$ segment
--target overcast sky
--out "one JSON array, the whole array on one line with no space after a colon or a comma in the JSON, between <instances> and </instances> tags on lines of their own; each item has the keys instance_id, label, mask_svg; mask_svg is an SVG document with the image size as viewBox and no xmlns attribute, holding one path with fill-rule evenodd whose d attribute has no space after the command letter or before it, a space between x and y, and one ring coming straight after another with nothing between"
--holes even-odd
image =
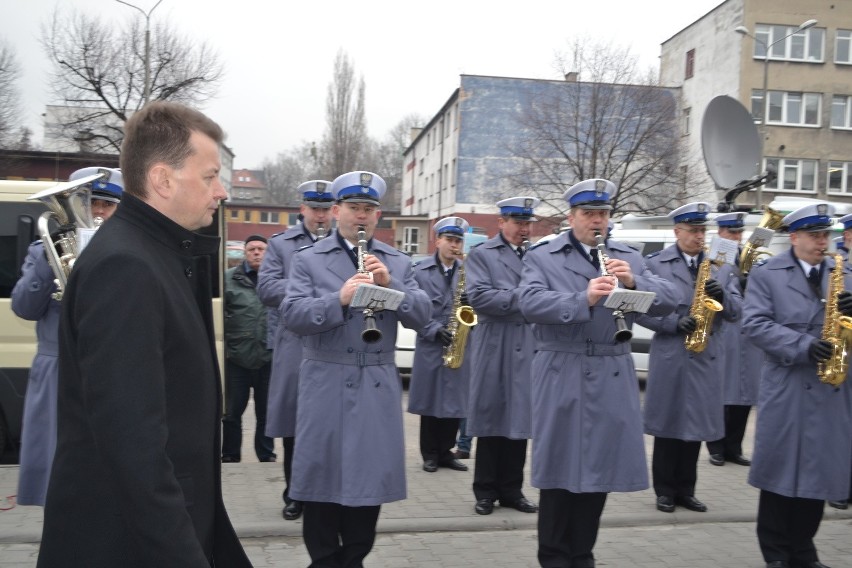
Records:
<instances>
[{"instance_id":1,"label":"overcast sky","mask_svg":"<svg viewBox=\"0 0 852 568\"><path fill-rule=\"evenodd\" d=\"M630 48L645 66L657 65L661 43L722 2L718 0L601 0L583 1L527 0L519 3L502 0L433 0L424 2L315 0L240 0L232 3L209 0L164 0L153 13L152 20L168 18L179 32L210 43L219 52L227 74L217 97L202 109L225 128L237 168L255 168L266 158L306 141L319 141L324 131L326 90L332 78L335 53L343 47L366 83L366 114L369 134L380 139L405 116L413 112L431 118L459 85L459 74L558 79L553 55L564 51L575 37L592 37ZM118 25L138 12L113 0L0 0L0 36L15 47L23 72L19 89L27 123L41 142L41 117L45 105L61 102L50 99L47 87L49 68L39 41L40 29L57 5L76 7ZM145 11L156 5L156 0L130 0ZM731 42L741 39L732 33Z\"/></svg>"}]
</instances>

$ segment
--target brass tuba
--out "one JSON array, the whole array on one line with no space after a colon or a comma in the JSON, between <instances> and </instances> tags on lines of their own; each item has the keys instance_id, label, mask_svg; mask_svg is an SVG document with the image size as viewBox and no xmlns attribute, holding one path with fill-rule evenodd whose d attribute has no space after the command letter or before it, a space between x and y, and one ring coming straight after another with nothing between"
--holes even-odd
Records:
<instances>
[{"instance_id":1,"label":"brass tuba","mask_svg":"<svg viewBox=\"0 0 852 568\"><path fill-rule=\"evenodd\" d=\"M700 263L696 280L694 296L689 315L695 319L697 324L696 329L685 337L685 346L687 350L697 353L703 352L707 345L712 328L715 313L723 310L722 304L707 295L705 291L705 285L710 276L711 261L708 252L705 248L705 259Z\"/></svg>"},{"instance_id":2,"label":"brass tuba","mask_svg":"<svg viewBox=\"0 0 852 568\"><path fill-rule=\"evenodd\" d=\"M61 300L71 271L81 250L80 229L96 229L102 220L93 218L91 214L91 192L90 183L104 175L100 173L81 178L72 182L65 182L32 195L28 200L39 200L50 209L40 216L37 223L38 232L43 242L47 259L56 277L55 283L58 290L51 295L57 302ZM52 238L50 228L50 221L55 221L59 227Z\"/></svg>"},{"instance_id":3,"label":"brass tuba","mask_svg":"<svg viewBox=\"0 0 852 568\"><path fill-rule=\"evenodd\" d=\"M741 252L739 265L740 269L743 274L748 274L755 261L761 256L772 256L768 251L759 250L759 246L751 242L746 242ZM782 225L784 216L783 214L767 206L764 210L764 214L757 227L775 230L779 229Z\"/></svg>"},{"instance_id":4,"label":"brass tuba","mask_svg":"<svg viewBox=\"0 0 852 568\"><path fill-rule=\"evenodd\" d=\"M465 290L465 268L463 262L459 268L459 275L456 286L448 329L452 335L452 340L450 344L444 347L443 358L443 365L451 369L457 369L462 366L467 338L471 328L477 324L477 315L471 306L462 304L461 297Z\"/></svg>"},{"instance_id":5,"label":"brass tuba","mask_svg":"<svg viewBox=\"0 0 852 568\"><path fill-rule=\"evenodd\" d=\"M823 330L821 339L831 343L833 350L832 356L828 359L817 364L817 374L821 382L836 386L840 385L846 380L849 364L849 352L852 345L852 318L842 315L838 309L838 295L844 290L843 273L843 256L834 254L835 266L830 276L825 308L825 316Z\"/></svg>"}]
</instances>

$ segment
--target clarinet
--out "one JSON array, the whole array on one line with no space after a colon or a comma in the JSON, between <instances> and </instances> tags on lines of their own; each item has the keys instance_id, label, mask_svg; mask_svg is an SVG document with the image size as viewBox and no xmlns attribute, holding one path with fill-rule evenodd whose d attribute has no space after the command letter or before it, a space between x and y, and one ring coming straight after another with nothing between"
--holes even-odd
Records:
<instances>
[{"instance_id":1,"label":"clarinet","mask_svg":"<svg viewBox=\"0 0 852 568\"><path fill-rule=\"evenodd\" d=\"M629 341L632 337L632 332L628 327L622 310L618 309L613 309L613 315L616 326L616 331L613 337L615 342L619 343ZM614 277L606 270L606 262L610 259L605 251L605 240L603 236L599 231L595 231L596 246L600 267L601 277ZM616 278L616 286L618 286L618 282Z\"/></svg>"},{"instance_id":2,"label":"clarinet","mask_svg":"<svg viewBox=\"0 0 852 568\"><path fill-rule=\"evenodd\" d=\"M327 236L326 230L323 224L318 224L316 232L317 240L317 241L321 240L325 237Z\"/></svg>"},{"instance_id":3,"label":"clarinet","mask_svg":"<svg viewBox=\"0 0 852 568\"><path fill-rule=\"evenodd\" d=\"M364 314L364 329L361 334L362 340L366 343L375 343L382 339L382 331L376 327L374 308L366 307L363 312ZM358 240L357 267L357 272L363 274L371 274L364 266L364 260L367 253L367 239L364 225L359 226L357 236Z\"/></svg>"}]
</instances>

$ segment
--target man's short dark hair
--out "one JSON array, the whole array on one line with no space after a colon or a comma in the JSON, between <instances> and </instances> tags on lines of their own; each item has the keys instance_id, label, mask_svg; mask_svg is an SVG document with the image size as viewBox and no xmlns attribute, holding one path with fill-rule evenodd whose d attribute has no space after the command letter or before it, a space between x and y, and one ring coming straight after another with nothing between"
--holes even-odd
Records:
<instances>
[{"instance_id":1,"label":"man's short dark hair","mask_svg":"<svg viewBox=\"0 0 852 568\"><path fill-rule=\"evenodd\" d=\"M199 132L208 136L218 144L222 144L225 134L218 124L199 111L179 103L164 101L156 101L146 105L130 117L125 125L120 157L120 166L124 180L126 192L141 198L146 196L146 176L152 165L158 162L165 163L174 168L180 168L193 151L190 139L193 132Z\"/></svg>"}]
</instances>

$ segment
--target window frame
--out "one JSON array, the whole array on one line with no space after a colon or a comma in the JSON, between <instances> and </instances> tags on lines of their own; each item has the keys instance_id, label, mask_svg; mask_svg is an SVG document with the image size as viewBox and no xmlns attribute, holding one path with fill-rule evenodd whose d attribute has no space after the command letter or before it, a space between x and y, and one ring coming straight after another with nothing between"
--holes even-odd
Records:
<instances>
[{"instance_id":1,"label":"window frame","mask_svg":"<svg viewBox=\"0 0 852 568\"><path fill-rule=\"evenodd\" d=\"M794 26L774 24L756 24L755 29L753 47L753 58L763 60L767 58L771 61L785 61L811 63L825 63L825 50L826 28L813 27L797 32L798 26ZM811 59L809 55L813 49L811 44L815 41L817 34L819 41L819 58ZM791 54L798 40L802 40L802 57L795 57ZM788 36L782 41L775 42L774 37L783 37ZM765 52L766 46L770 46L770 54Z\"/></svg>"},{"instance_id":2,"label":"window frame","mask_svg":"<svg viewBox=\"0 0 852 568\"><path fill-rule=\"evenodd\" d=\"M786 192L802 194L816 194L819 187L819 161L815 159L801 158L766 157L763 162L765 172L770 162L774 162L776 171L778 173L777 178L765 184L764 189L768 191L779 192ZM804 164L813 164L813 189L802 189L801 186L805 175ZM795 168L796 174L796 188L789 188L783 187L786 179L787 170ZM775 184L774 187L769 184Z\"/></svg>"}]
</instances>

